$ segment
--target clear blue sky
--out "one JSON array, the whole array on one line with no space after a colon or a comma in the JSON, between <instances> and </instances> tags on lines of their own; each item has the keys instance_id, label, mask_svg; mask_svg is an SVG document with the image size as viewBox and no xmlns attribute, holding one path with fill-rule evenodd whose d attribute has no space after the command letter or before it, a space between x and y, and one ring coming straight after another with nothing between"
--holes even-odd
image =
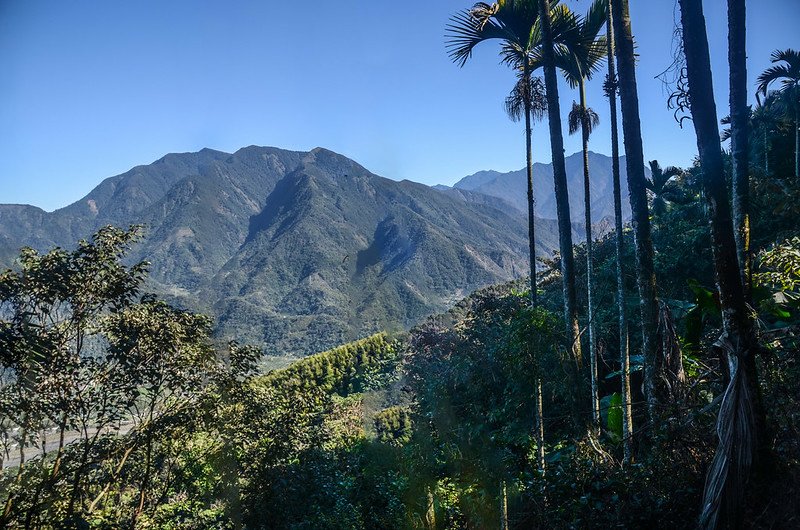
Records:
<instances>
[{"instance_id":1,"label":"clear blue sky","mask_svg":"<svg viewBox=\"0 0 800 530\"><path fill-rule=\"evenodd\" d=\"M390 178L449 184L480 169L514 170L524 166L524 139L521 126L508 121L501 104L513 82L513 74L497 62L497 47L491 43L481 46L463 70L451 63L444 50L444 27L450 15L473 4L471 0L439 0L418 2L313 0L304 2L161 0L0 0L0 203L29 203L51 210L79 199L105 178L173 152L197 151L205 146L229 152L251 144L306 150L320 145L353 158L372 171ZM677 3L669 0L632 0L632 19L640 56L638 75L646 159L687 166L697 152L691 123L681 131L665 106L666 95L655 76L668 65ZM776 48L799 48L800 1L794 0L750 0L748 16L749 75L752 81L769 63L769 53ZM725 0L705 0L719 115L727 114L726 15ZM607 101L601 96L602 75L588 89L589 102L607 125ZM535 127L535 160L550 162L546 123ZM591 139L592 150L609 154L609 135L603 126ZM563 116L575 96L561 86ZM580 150L577 136L566 139L567 154ZM584 12L590 1L567 1L572 8Z\"/></svg>"}]
</instances>

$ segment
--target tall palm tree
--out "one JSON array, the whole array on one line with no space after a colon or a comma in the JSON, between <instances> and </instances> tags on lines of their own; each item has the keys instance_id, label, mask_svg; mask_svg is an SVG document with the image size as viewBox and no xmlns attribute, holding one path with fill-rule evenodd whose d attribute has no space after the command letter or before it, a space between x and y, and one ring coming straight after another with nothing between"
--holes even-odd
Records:
<instances>
[{"instance_id":1,"label":"tall palm tree","mask_svg":"<svg viewBox=\"0 0 800 530\"><path fill-rule=\"evenodd\" d=\"M763 101L759 93L756 94L757 105L752 111L751 120L752 118L751 130L755 133L760 133L762 140L762 144L764 171L765 175L769 175L769 154L770 146L769 137L776 127L780 117L780 113L775 104L775 97L771 91Z\"/></svg>"},{"instance_id":2,"label":"tall palm tree","mask_svg":"<svg viewBox=\"0 0 800 530\"><path fill-rule=\"evenodd\" d=\"M623 411L623 462L628 465L632 460L632 436L633 432L632 409L630 394L630 366L627 318L625 307L624 262L623 258L624 242L619 161L619 146L617 112L617 79L615 61L613 18L610 0L607 0L607 17L606 21L607 33L606 43L607 49L607 77L604 86L605 93L609 100L610 115L612 161L612 174L615 220L615 246L617 266L617 303L621 382L621 391Z\"/></svg>"},{"instance_id":3,"label":"tall palm tree","mask_svg":"<svg viewBox=\"0 0 800 530\"><path fill-rule=\"evenodd\" d=\"M771 63L786 63L768 67L758 78L757 91L766 96L769 85L775 82L780 82L781 87L778 91L788 103L789 108L793 111L794 117L795 143L795 177L800 179L800 52L792 49L776 50L771 55Z\"/></svg>"},{"instance_id":4,"label":"tall palm tree","mask_svg":"<svg viewBox=\"0 0 800 530\"><path fill-rule=\"evenodd\" d=\"M683 175L683 170L674 166L669 166L662 169L657 160L651 160L649 164L651 172L651 178L645 184L647 189L652 195L652 210L654 218L657 222L666 211L666 206L667 202L680 202L679 191L673 184L672 179Z\"/></svg>"},{"instance_id":5,"label":"tall palm tree","mask_svg":"<svg viewBox=\"0 0 800 530\"><path fill-rule=\"evenodd\" d=\"M750 140L760 138L762 165L765 175L769 175L769 135L774 133L787 106L778 93L771 90L763 100L760 93L756 93L756 106L748 108L748 129L753 137L747 141L749 145L756 145ZM721 138L723 142L730 140L732 135L731 126L731 118L729 114L720 120L720 124L726 126L721 132Z\"/></svg>"},{"instance_id":6,"label":"tall palm tree","mask_svg":"<svg viewBox=\"0 0 800 530\"><path fill-rule=\"evenodd\" d=\"M619 68L619 86L628 183L635 247L637 280L640 302L643 343L645 391L650 418L654 421L660 397L658 378L661 370L657 357L658 306L654 267L654 255L646 190L646 183L637 87L636 83L634 45L628 4L628 0L611 0L617 61Z\"/></svg>"},{"instance_id":7,"label":"tall palm tree","mask_svg":"<svg viewBox=\"0 0 800 530\"><path fill-rule=\"evenodd\" d=\"M578 29L575 33L577 39L572 45L568 54L557 53L557 60L565 78L571 87L579 90L580 103L573 102L572 109L568 116L568 126L569 134L574 134L580 131L582 135L582 143L586 240L587 280L587 312L589 343L592 419L595 433L599 435L600 425L600 408L597 379L598 365L594 315L593 294L594 257L593 250L591 204L588 146L589 138L593 130L599 123L599 117L586 103L586 82L598 68L600 62L605 55L605 37L597 36L606 20L606 4L604 0L595 0L586 16L578 21Z\"/></svg>"},{"instance_id":8,"label":"tall palm tree","mask_svg":"<svg viewBox=\"0 0 800 530\"><path fill-rule=\"evenodd\" d=\"M746 290L749 291L750 266L749 199L749 169L748 158L749 118L750 112L747 102L746 37L746 11L745 0L728 0L728 15L729 101L731 127L732 199L734 230L741 277Z\"/></svg>"},{"instance_id":9,"label":"tall palm tree","mask_svg":"<svg viewBox=\"0 0 800 530\"><path fill-rule=\"evenodd\" d=\"M447 47L449 55L456 64L463 67L471 56L475 47L484 42L498 39L501 43L501 62L515 69L518 73L518 81L506 101L506 110L512 118L523 115L525 120L528 211L530 274L530 295L531 305L535 305L537 298L535 242L535 200L533 188L532 135L531 122L533 116L543 113L544 102L541 97L541 84L536 84L532 77L531 55L538 42L534 28L538 19L538 7L535 0L502 0L491 5L481 2L475 4L471 9L454 15L447 27ZM536 423L535 436L537 441L540 470L544 471L544 433L542 413L541 391L536 391L535 396ZM534 385L536 389L541 389L541 379L537 376Z\"/></svg>"},{"instance_id":10,"label":"tall palm tree","mask_svg":"<svg viewBox=\"0 0 800 530\"><path fill-rule=\"evenodd\" d=\"M531 129L532 97L523 97L526 91L531 95L531 67L529 58L536 44L533 28L538 18L538 10L534 0L516 0L489 4L479 1L470 9L460 12L453 16L447 27L447 48L450 58L462 68L471 56L475 47L484 42L498 39L501 43L501 62L519 71L519 80L512 94L517 93L517 103L521 104L521 112L525 119L527 181L528 185L528 216L531 302L536 303L536 275L534 201L532 166L532 133Z\"/></svg>"},{"instance_id":11,"label":"tall palm tree","mask_svg":"<svg viewBox=\"0 0 800 530\"><path fill-rule=\"evenodd\" d=\"M447 45L451 59L462 67L471 56L474 48L481 43L490 40L499 40L501 44L501 62L521 71L524 77L540 66L548 64L548 56L555 77L554 43L566 48L562 41L568 41L575 29L577 17L563 7L551 18L550 8L551 2L545 1L547 17L538 17L542 10L542 0L506 0L490 5L479 1L471 9L454 16L448 26ZM576 387L580 377L578 368L582 365L575 288L575 276L568 197L557 87L555 78L548 80L551 71L545 66L545 88L551 139L561 259L565 317L574 367L570 371ZM533 198L532 183L529 179L529 197ZM572 408L577 411L577 401ZM533 166L529 162L529 172Z\"/></svg>"},{"instance_id":12,"label":"tall palm tree","mask_svg":"<svg viewBox=\"0 0 800 530\"><path fill-rule=\"evenodd\" d=\"M524 117L525 123L528 199L529 239L529 253L531 261L530 301L532 306L537 304L537 293L535 269L535 238L534 234L535 220L534 214L535 200L533 188L532 167L532 119L537 120L541 119L546 111L546 102L542 80L531 76L530 69L523 68L518 74L517 82L505 102L506 113L515 122Z\"/></svg>"},{"instance_id":13,"label":"tall palm tree","mask_svg":"<svg viewBox=\"0 0 800 530\"><path fill-rule=\"evenodd\" d=\"M773 51L771 59L773 63L787 63L768 67L758 78L758 91L765 96L770 84L776 81L780 82L782 86L778 90L789 104L789 108L794 112L794 176L800 179L800 52L790 49Z\"/></svg>"},{"instance_id":14,"label":"tall palm tree","mask_svg":"<svg viewBox=\"0 0 800 530\"><path fill-rule=\"evenodd\" d=\"M701 523L704 528L738 528L742 522L742 503L746 484L765 441L763 410L761 403L755 360L758 348L751 319L746 307L744 291L739 270L717 121L708 44L702 0L679 0L691 115L695 130L710 221L713 259L723 319L723 334L717 344L727 353L730 370L730 381L723 397L717 424L718 448L707 476Z\"/></svg>"},{"instance_id":15,"label":"tall palm tree","mask_svg":"<svg viewBox=\"0 0 800 530\"><path fill-rule=\"evenodd\" d=\"M572 355L573 367L571 371L575 388L579 385L582 359L576 297L574 255L572 245L570 212L564 153L556 72L556 60L554 46L556 42L550 0L538 0L541 34L540 58L543 66L547 101L550 139L559 234L565 317L568 338ZM579 408L577 401L573 403L573 412L577 415Z\"/></svg>"}]
</instances>

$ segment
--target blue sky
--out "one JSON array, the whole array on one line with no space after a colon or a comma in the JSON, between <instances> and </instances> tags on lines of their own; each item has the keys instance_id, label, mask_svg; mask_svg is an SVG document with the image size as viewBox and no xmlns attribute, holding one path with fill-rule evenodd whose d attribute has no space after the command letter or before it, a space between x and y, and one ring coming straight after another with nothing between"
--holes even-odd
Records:
<instances>
[{"instance_id":1,"label":"blue sky","mask_svg":"<svg viewBox=\"0 0 800 530\"><path fill-rule=\"evenodd\" d=\"M496 44L488 43L478 48L472 60L461 70L448 59L444 46L444 27L452 13L470 6L472 1L436 0L416 3L354 0L289 2L261 1L117 0L0 0L0 203L29 203L51 210L79 199L105 178L155 160L169 152L186 152L208 147L230 152L251 144L306 150L320 145L349 156L376 173L390 178L449 184L480 169L513 170L524 166L524 139L520 125L508 121L501 103L514 82L512 71L498 64ZM691 124L680 130L666 106L666 94L655 76L670 64L672 33L678 12L676 2L635 0L630 3L640 62L637 70L646 159L658 158L663 164L688 165L697 151ZM800 1L794 0L749 1L748 69L752 82L768 64L773 49L799 48ZM726 0L705 0L719 116L727 115ZM601 95L601 76L588 86L588 102L600 114L601 126L591 139L591 150L609 154L607 101ZM550 162L546 122L534 128L534 156L537 161ZM564 85L561 89L563 119L575 95ZM564 139L568 155L581 147L577 136ZM589 1L565 2L578 11L586 11Z\"/></svg>"}]
</instances>

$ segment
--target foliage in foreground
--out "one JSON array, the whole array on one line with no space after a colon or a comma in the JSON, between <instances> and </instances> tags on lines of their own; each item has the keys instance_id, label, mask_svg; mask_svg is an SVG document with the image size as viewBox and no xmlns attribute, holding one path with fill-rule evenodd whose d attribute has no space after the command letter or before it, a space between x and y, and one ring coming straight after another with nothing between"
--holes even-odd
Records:
<instances>
[{"instance_id":1,"label":"foliage in foreground","mask_svg":"<svg viewBox=\"0 0 800 530\"><path fill-rule=\"evenodd\" d=\"M563 331L557 259L542 275L539 308L530 309L521 283L481 290L403 337L380 334L303 359L283 370L257 375L259 351L245 346L215 344L208 318L181 311L139 291L147 264L125 265L125 251L139 238L139 229L106 228L71 252L58 249L45 254L23 249L19 270L0 273L0 450L6 467L0 477L0 525L11 528L327 528L496 529L506 517L510 528L695 527L705 475L715 446L714 418L727 377L725 366L712 347L721 323L715 296L697 166L669 182L682 200L666 199L653 226L660 295L670 309L687 377L653 423L646 423L641 384L640 336L631 333L635 462L621 466L619 371L614 301L614 240L608 237L595 245L597 318L603 422L601 436L587 436L590 413L586 367L581 384L573 387ZM784 526L800 519L795 502L800 482L800 418L796 389L800 387L798 359L799 286L797 181L754 171L753 246L759 253L752 295L765 351L758 363L768 416L773 459L755 487L761 509L746 514L753 527ZM534 380L542 379L545 473L539 471ZM626 301L635 330L635 296ZM624 252L633 260L629 233Z\"/></svg>"}]
</instances>

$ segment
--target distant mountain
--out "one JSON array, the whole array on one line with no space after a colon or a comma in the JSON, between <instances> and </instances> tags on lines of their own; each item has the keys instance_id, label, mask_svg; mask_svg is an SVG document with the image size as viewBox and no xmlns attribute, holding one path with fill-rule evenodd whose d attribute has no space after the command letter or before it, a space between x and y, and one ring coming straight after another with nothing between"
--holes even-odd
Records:
<instances>
[{"instance_id":1,"label":"distant mountain","mask_svg":"<svg viewBox=\"0 0 800 530\"><path fill-rule=\"evenodd\" d=\"M51 213L28 205L0 205L0 264L9 265L23 244L42 250L57 246L69 248L107 223L123 226L140 222L148 227L146 240L134 249L132 259L152 262L148 287L181 306L214 314L222 337L263 344L269 353L302 354L322 350L381 329L408 327L432 313L441 311L476 288L525 275L528 268L526 218L503 198L460 188L439 191L411 181L397 182L374 175L353 161L320 147L306 153L266 147L248 147L231 154L205 149L196 153L173 154L102 182L80 201ZM556 222L543 220L537 223L538 250L545 256L557 247Z\"/></svg>"},{"instance_id":2,"label":"distant mountain","mask_svg":"<svg viewBox=\"0 0 800 530\"><path fill-rule=\"evenodd\" d=\"M527 184L526 169L504 173L493 171L481 171L463 178L454 185L453 189L473 191L503 199L522 212L527 212ZM611 165L612 161L610 157L589 151L589 160L593 224L614 216L613 191ZM534 191L536 202L536 216L549 219L556 219L556 211L552 164L535 163L533 167ZM570 202L570 214L573 222L583 223L584 215L584 191L582 153L576 153L566 158L566 168ZM625 160L624 155L620 160L623 217L630 218ZM645 171L649 178L649 170Z\"/></svg>"}]
</instances>

